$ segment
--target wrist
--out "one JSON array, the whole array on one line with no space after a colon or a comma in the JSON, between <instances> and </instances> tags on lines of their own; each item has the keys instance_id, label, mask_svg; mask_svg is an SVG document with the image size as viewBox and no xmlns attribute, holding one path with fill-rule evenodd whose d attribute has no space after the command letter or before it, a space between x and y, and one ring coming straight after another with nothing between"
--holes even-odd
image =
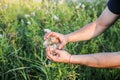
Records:
<instances>
[{"instance_id":1,"label":"wrist","mask_svg":"<svg viewBox=\"0 0 120 80\"><path fill-rule=\"evenodd\" d=\"M67 44L68 43L70 42L69 35L70 34L66 34L65 36Z\"/></svg>"}]
</instances>

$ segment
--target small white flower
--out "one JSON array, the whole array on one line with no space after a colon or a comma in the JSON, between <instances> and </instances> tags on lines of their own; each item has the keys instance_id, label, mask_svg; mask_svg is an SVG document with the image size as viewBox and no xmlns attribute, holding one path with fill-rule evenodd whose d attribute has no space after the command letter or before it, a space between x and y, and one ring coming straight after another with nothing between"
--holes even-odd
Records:
<instances>
[{"instance_id":1,"label":"small white flower","mask_svg":"<svg viewBox=\"0 0 120 80\"><path fill-rule=\"evenodd\" d=\"M92 8L93 11L95 11L95 8Z\"/></svg>"},{"instance_id":2,"label":"small white flower","mask_svg":"<svg viewBox=\"0 0 120 80\"><path fill-rule=\"evenodd\" d=\"M26 4L26 7L30 9L32 7L28 4Z\"/></svg>"},{"instance_id":3,"label":"small white flower","mask_svg":"<svg viewBox=\"0 0 120 80\"><path fill-rule=\"evenodd\" d=\"M0 34L0 38L4 37L2 36L4 35Z\"/></svg>"},{"instance_id":4,"label":"small white flower","mask_svg":"<svg viewBox=\"0 0 120 80\"><path fill-rule=\"evenodd\" d=\"M41 0L32 0L35 2L41 3L43 1Z\"/></svg>"},{"instance_id":5,"label":"small white flower","mask_svg":"<svg viewBox=\"0 0 120 80\"><path fill-rule=\"evenodd\" d=\"M92 6L88 6L92 9L94 7Z\"/></svg>"},{"instance_id":6,"label":"small white flower","mask_svg":"<svg viewBox=\"0 0 120 80\"><path fill-rule=\"evenodd\" d=\"M49 29L44 29L44 32L48 33L52 31Z\"/></svg>"},{"instance_id":7,"label":"small white flower","mask_svg":"<svg viewBox=\"0 0 120 80\"><path fill-rule=\"evenodd\" d=\"M46 47L47 47L48 43L47 41L44 41L43 45Z\"/></svg>"},{"instance_id":8,"label":"small white flower","mask_svg":"<svg viewBox=\"0 0 120 80\"><path fill-rule=\"evenodd\" d=\"M37 7L36 10L41 10L41 8L39 7Z\"/></svg>"},{"instance_id":9,"label":"small white flower","mask_svg":"<svg viewBox=\"0 0 120 80\"><path fill-rule=\"evenodd\" d=\"M85 5L83 4L81 6L83 10L85 7Z\"/></svg>"},{"instance_id":10,"label":"small white flower","mask_svg":"<svg viewBox=\"0 0 120 80\"><path fill-rule=\"evenodd\" d=\"M29 25L31 25L31 22L29 21L26 23Z\"/></svg>"},{"instance_id":11,"label":"small white flower","mask_svg":"<svg viewBox=\"0 0 120 80\"><path fill-rule=\"evenodd\" d=\"M57 3L62 4L64 3L64 0L58 0L60 1Z\"/></svg>"},{"instance_id":12,"label":"small white flower","mask_svg":"<svg viewBox=\"0 0 120 80\"><path fill-rule=\"evenodd\" d=\"M25 20L21 19L21 23L24 23L24 21Z\"/></svg>"},{"instance_id":13,"label":"small white flower","mask_svg":"<svg viewBox=\"0 0 120 80\"><path fill-rule=\"evenodd\" d=\"M6 5L3 6L3 9L7 9L8 7L7 3Z\"/></svg>"},{"instance_id":14,"label":"small white flower","mask_svg":"<svg viewBox=\"0 0 120 80\"><path fill-rule=\"evenodd\" d=\"M29 14L25 14L24 17L27 18L31 16Z\"/></svg>"},{"instance_id":15,"label":"small white flower","mask_svg":"<svg viewBox=\"0 0 120 80\"><path fill-rule=\"evenodd\" d=\"M60 43L57 43L52 45L54 49L55 49L59 47Z\"/></svg>"},{"instance_id":16,"label":"small white flower","mask_svg":"<svg viewBox=\"0 0 120 80\"><path fill-rule=\"evenodd\" d=\"M34 16L35 16L35 12L32 12L31 15Z\"/></svg>"},{"instance_id":17,"label":"small white flower","mask_svg":"<svg viewBox=\"0 0 120 80\"><path fill-rule=\"evenodd\" d=\"M59 17L55 15L53 15L54 20L59 21Z\"/></svg>"},{"instance_id":18,"label":"small white flower","mask_svg":"<svg viewBox=\"0 0 120 80\"><path fill-rule=\"evenodd\" d=\"M49 14L51 12L48 10L46 10L45 14Z\"/></svg>"},{"instance_id":19,"label":"small white flower","mask_svg":"<svg viewBox=\"0 0 120 80\"><path fill-rule=\"evenodd\" d=\"M72 2L77 2L79 0L72 0Z\"/></svg>"},{"instance_id":20,"label":"small white flower","mask_svg":"<svg viewBox=\"0 0 120 80\"><path fill-rule=\"evenodd\" d=\"M82 4L80 2L76 7L77 10Z\"/></svg>"},{"instance_id":21,"label":"small white flower","mask_svg":"<svg viewBox=\"0 0 120 80\"><path fill-rule=\"evenodd\" d=\"M51 37L51 41L54 42L56 40L55 37Z\"/></svg>"}]
</instances>

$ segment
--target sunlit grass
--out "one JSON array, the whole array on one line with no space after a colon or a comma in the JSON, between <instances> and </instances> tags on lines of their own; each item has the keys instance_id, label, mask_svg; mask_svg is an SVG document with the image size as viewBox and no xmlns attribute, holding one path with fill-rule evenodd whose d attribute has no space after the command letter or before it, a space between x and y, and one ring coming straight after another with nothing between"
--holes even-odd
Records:
<instances>
[{"instance_id":1,"label":"sunlit grass","mask_svg":"<svg viewBox=\"0 0 120 80\"><path fill-rule=\"evenodd\" d=\"M88 23L93 21L97 19L97 18L100 14L107 4L104 0L96 1L95 3L83 2L81 4L85 6L85 7L80 6L80 4L81 3L75 2L71 2L60 4L59 3L43 1L44 2L38 2L31 0L1 0L0 3L0 80L118 80L120 77L120 70L118 69L101 69L86 67L86 66L67 64L61 63L57 63L50 61L46 58L45 46L43 44L44 29L47 28L51 29L53 31L59 32L65 34L69 33L78 29L79 29ZM112 27L100 36L94 39L87 41L82 42L70 43L66 46L67 51L71 53L72 54L85 54L90 53L105 52L109 52L118 51L120 50L119 46L120 42L119 34L120 30L120 23L118 20Z\"/></svg>"}]
</instances>

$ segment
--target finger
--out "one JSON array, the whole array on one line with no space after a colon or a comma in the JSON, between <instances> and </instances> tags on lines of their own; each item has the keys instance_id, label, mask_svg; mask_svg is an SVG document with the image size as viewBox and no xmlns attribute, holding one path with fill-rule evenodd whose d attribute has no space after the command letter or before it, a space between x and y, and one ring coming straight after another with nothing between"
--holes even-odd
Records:
<instances>
[{"instance_id":1,"label":"finger","mask_svg":"<svg viewBox=\"0 0 120 80\"><path fill-rule=\"evenodd\" d=\"M66 42L64 41L59 45L59 49L63 49L64 45L65 47Z\"/></svg>"},{"instance_id":2,"label":"finger","mask_svg":"<svg viewBox=\"0 0 120 80\"><path fill-rule=\"evenodd\" d=\"M52 55L49 51L47 54L47 55L50 60L54 60L54 58L53 53Z\"/></svg>"},{"instance_id":3,"label":"finger","mask_svg":"<svg viewBox=\"0 0 120 80\"><path fill-rule=\"evenodd\" d=\"M50 47L49 45L46 49L46 52L50 51Z\"/></svg>"},{"instance_id":4,"label":"finger","mask_svg":"<svg viewBox=\"0 0 120 80\"><path fill-rule=\"evenodd\" d=\"M45 37L48 38L52 37L59 38L60 34L55 32L51 32Z\"/></svg>"},{"instance_id":5,"label":"finger","mask_svg":"<svg viewBox=\"0 0 120 80\"><path fill-rule=\"evenodd\" d=\"M50 47L48 47L46 48L46 52L47 54L45 55L49 54L50 52Z\"/></svg>"},{"instance_id":6,"label":"finger","mask_svg":"<svg viewBox=\"0 0 120 80\"><path fill-rule=\"evenodd\" d=\"M50 48L50 54L53 54L51 55L56 56L57 55L54 51L54 49L51 45Z\"/></svg>"},{"instance_id":7,"label":"finger","mask_svg":"<svg viewBox=\"0 0 120 80\"><path fill-rule=\"evenodd\" d=\"M62 41L60 37L62 35L56 32L51 32L49 33L44 36L44 40L45 40L51 37L52 41L52 42L57 43Z\"/></svg>"},{"instance_id":8,"label":"finger","mask_svg":"<svg viewBox=\"0 0 120 80\"><path fill-rule=\"evenodd\" d=\"M57 55L59 55L61 51L57 49L53 49L52 52Z\"/></svg>"},{"instance_id":9,"label":"finger","mask_svg":"<svg viewBox=\"0 0 120 80\"><path fill-rule=\"evenodd\" d=\"M47 33L47 36L46 34L45 39L47 39L52 36L53 36L53 32L49 32L51 33Z\"/></svg>"}]
</instances>

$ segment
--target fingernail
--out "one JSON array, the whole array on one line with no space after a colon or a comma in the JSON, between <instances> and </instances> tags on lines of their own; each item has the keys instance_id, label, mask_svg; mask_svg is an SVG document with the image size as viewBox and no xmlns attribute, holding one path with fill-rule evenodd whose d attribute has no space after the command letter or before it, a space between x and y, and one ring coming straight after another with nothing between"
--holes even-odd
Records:
<instances>
[{"instance_id":1,"label":"fingernail","mask_svg":"<svg viewBox=\"0 0 120 80\"><path fill-rule=\"evenodd\" d=\"M61 47L58 48L61 49Z\"/></svg>"}]
</instances>

